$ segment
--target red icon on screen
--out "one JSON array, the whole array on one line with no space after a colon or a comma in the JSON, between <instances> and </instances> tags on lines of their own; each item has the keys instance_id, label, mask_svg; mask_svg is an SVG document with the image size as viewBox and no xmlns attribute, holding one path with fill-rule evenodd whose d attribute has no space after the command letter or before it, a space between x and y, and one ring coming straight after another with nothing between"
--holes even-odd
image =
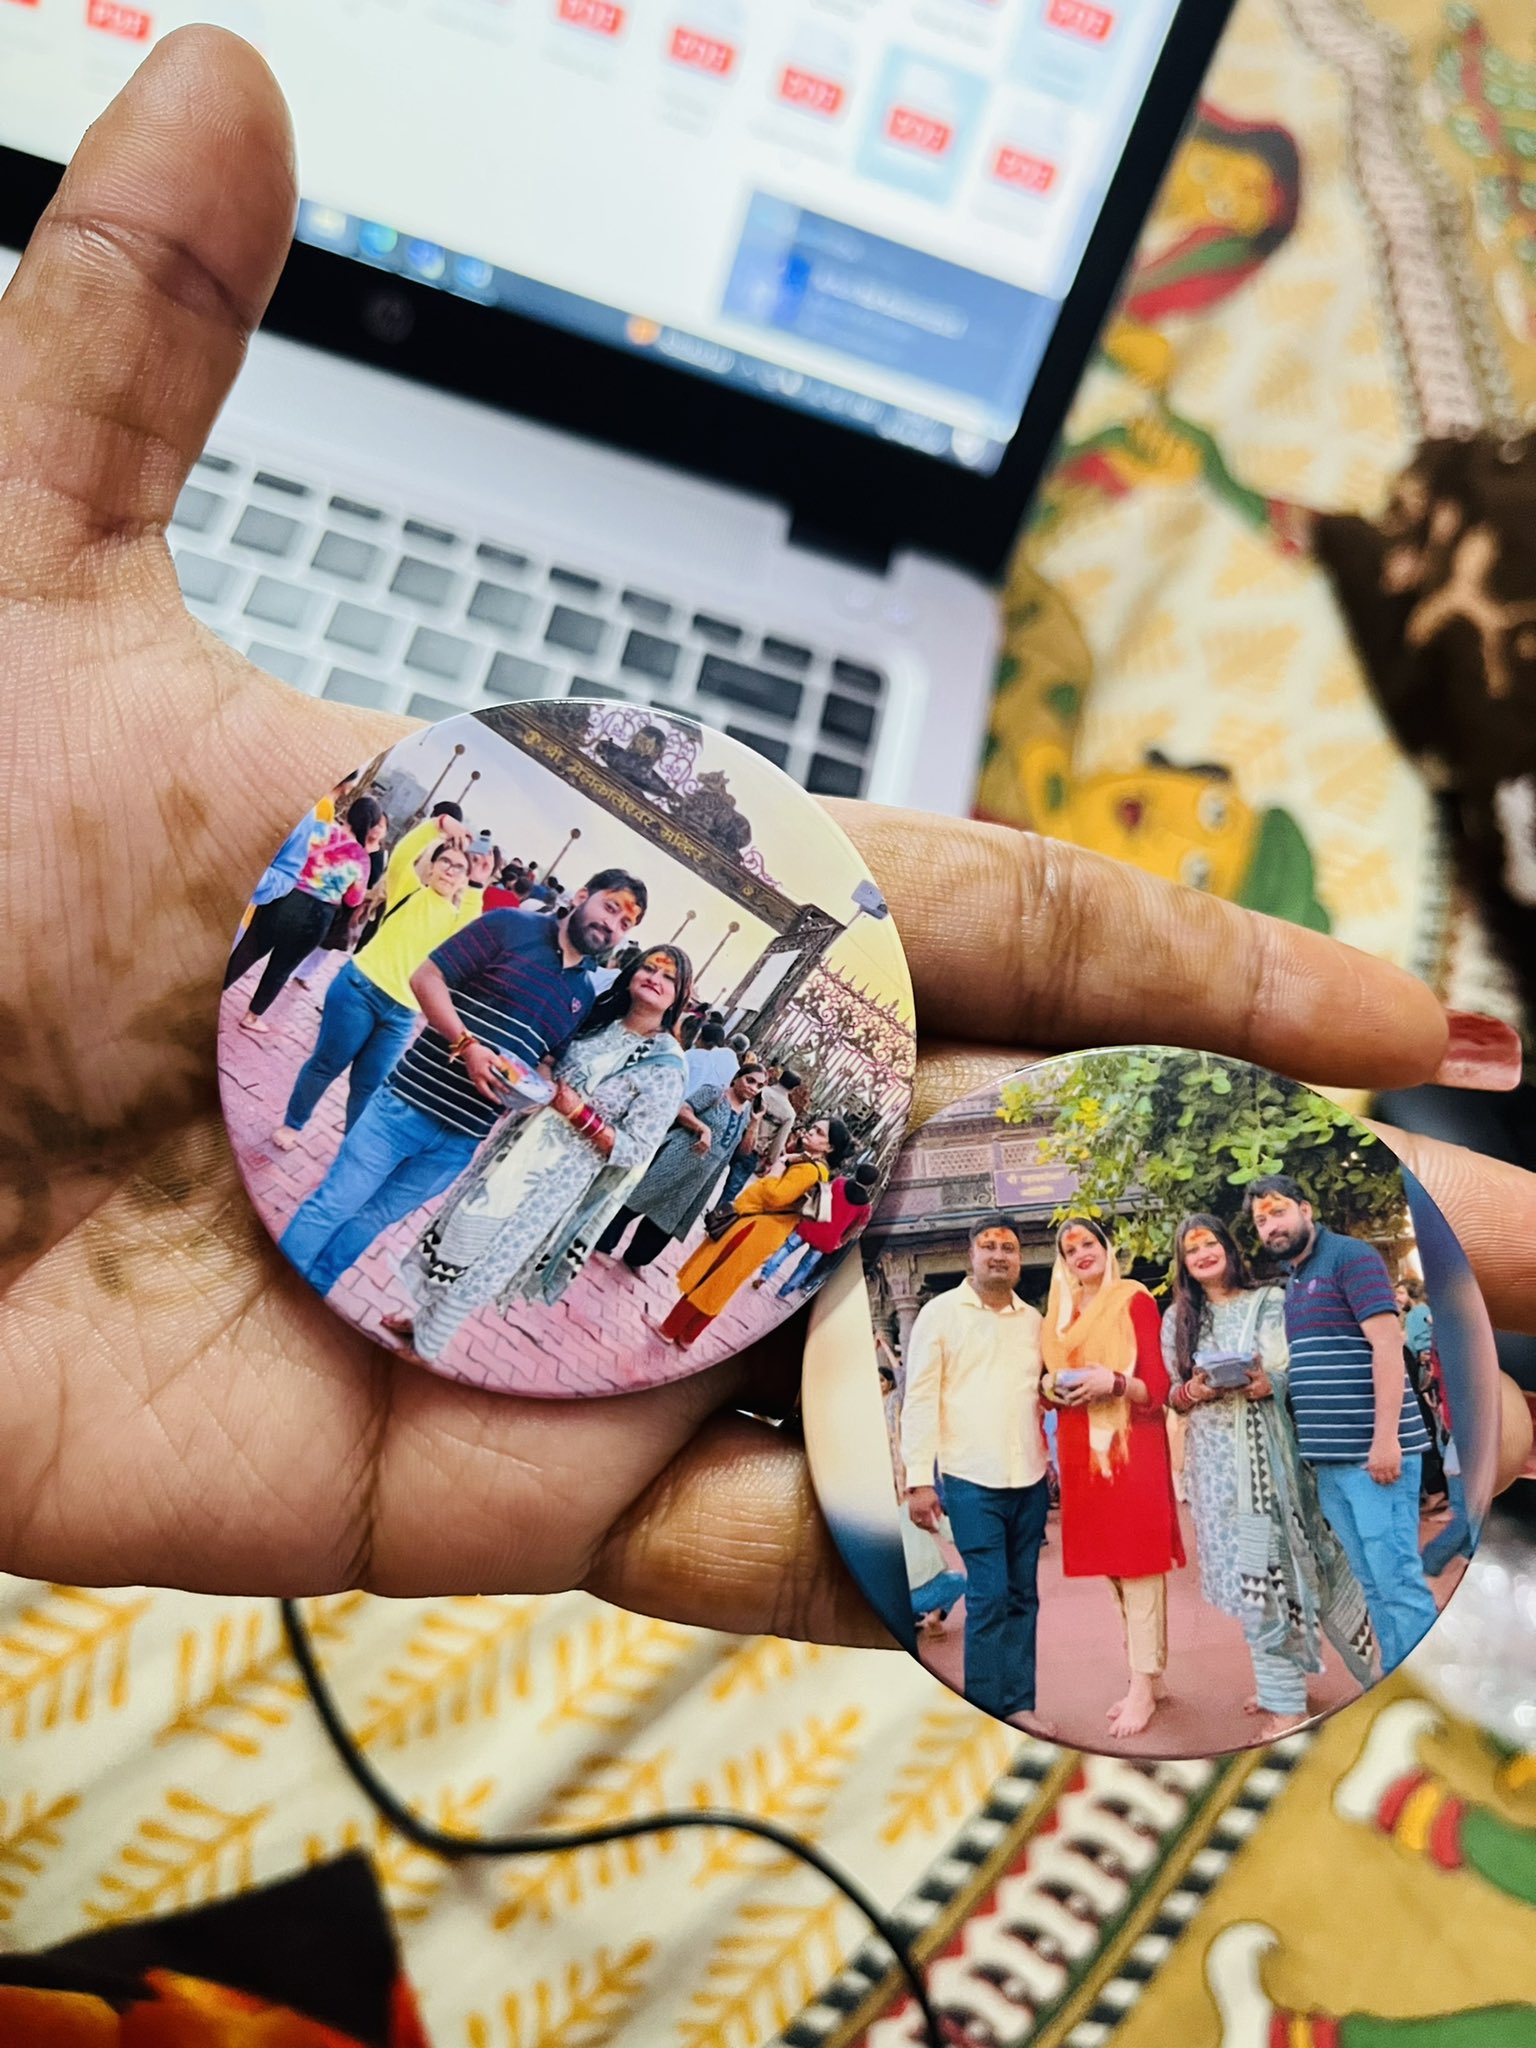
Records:
<instances>
[{"instance_id":1,"label":"red icon on screen","mask_svg":"<svg viewBox=\"0 0 1536 2048\"><path fill-rule=\"evenodd\" d=\"M617 36L622 31L625 20L625 9L610 0L558 0L557 16L562 22L608 37Z\"/></svg>"},{"instance_id":2,"label":"red icon on screen","mask_svg":"<svg viewBox=\"0 0 1536 2048\"><path fill-rule=\"evenodd\" d=\"M40 0L15 0L15 4L19 4L24 6L35 7L40 4Z\"/></svg>"},{"instance_id":3,"label":"red icon on screen","mask_svg":"<svg viewBox=\"0 0 1536 2048\"><path fill-rule=\"evenodd\" d=\"M803 110L830 117L840 113L846 99L846 92L841 84L796 66L785 66L779 82L779 97L788 104Z\"/></svg>"},{"instance_id":4,"label":"red icon on screen","mask_svg":"<svg viewBox=\"0 0 1536 2048\"><path fill-rule=\"evenodd\" d=\"M704 31L680 25L673 32L668 52L674 61L712 76L722 78L728 75L734 67L737 51L734 45Z\"/></svg>"},{"instance_id":5,"label":"red icon on screen","mask_svg":"<svg viewBox=\"0 0 1536 2048\"><path fill-rule=\"evenodd\" d=\"M88 27L132 41L148 41L152 32L152 21L149 13L116 0L87 0L86 19Z\"/></svg>"},{"instance_id":6,"label":"red icon on screen","mask_svg":"<svg viewBox=\"0 0 1536 2048\"><path fill-rule=\"evenodd\" d=\"M1093 4L1091 0L1048 0L1046 19L1050 26L1084 41L1101 44L1107 41L1114 27L1115 17L1112 11Z\"/></svg>"},{"instance_id":7,"label":"red icon on screen","mask_svg":"<svg viewBox=\"0 0 1536 2048\"><path fill-rule=\"evenodd\" d=\"M896 145L933 157L940 157L947 153L954 139L954 132L951 126L935 117L898 104L891 107L886 117L885 130L888 139Z\"/></svg>"},{"instance_id":8,"label":"red icon on screen","mask_svg":"<svg viewBox=\"0 0 1536 2048\"><path fill-rule=\"evenodd\" d=\"M1005 145L999 148L993 163L992 175L1000 182L1031 193L1045 195L1055 183L1057 168L1055 164L1013 147Z\"/></svg>"}]
</instances>

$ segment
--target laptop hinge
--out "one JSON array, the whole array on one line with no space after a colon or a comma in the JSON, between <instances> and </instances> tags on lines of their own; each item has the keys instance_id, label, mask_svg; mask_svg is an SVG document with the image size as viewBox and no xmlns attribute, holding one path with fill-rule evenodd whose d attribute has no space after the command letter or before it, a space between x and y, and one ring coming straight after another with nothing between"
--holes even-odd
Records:
<instances>
[{"instance_id":1,"label":"laptop hinge","mask_svg":"<svg viewBox=\"0 0 1536 2048\"><path fill-rule=\"evenodd\" d=\"M827 557L841 564L883 577L889 573L893 547L870 538L856 538L845 533L834 531L802 515L792 516L788 537L791 546Z\"/></svg>"}]
</instances>

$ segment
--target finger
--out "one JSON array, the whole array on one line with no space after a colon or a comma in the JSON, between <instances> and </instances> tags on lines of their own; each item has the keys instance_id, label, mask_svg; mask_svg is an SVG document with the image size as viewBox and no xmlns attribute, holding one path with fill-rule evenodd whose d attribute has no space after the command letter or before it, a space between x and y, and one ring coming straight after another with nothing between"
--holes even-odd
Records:
<instances>
[{"instance_id":1,"label":"finger","mask_svg":"<svg viewBox=\"0 0 1536 2048\"><path fill-rule=\"evenodd\" d=\"M1098 855L1014 829L865 805L831 804L828 809L858 845L883 889L909 955L922 1033L977 1041L1062 1046L1144 1042L1197 1046L1342 1086L1407 1085L1433 1076L1446 1050L1449 1034L1443 1009L1429 989L1411 975L1323 936L1162 881Z\"/></svg>"},{"instance_id":2,"label":"finger","mask_svg":"<svg viewBox=\"0 0 1536 2048\"><path fill-rule=\"evenodd\" d=\"M1500 1440L1498 1457L1496 1489L1502 1491L1524 1475L1536 1442L1536 1430L1531 1407L1524 1393L1508 1374L1500 1374Z\"/></svg>"},{"instance_id":3,"label":"finger","mask_svg":"<svg viewBox=\"0 0 1536 2048\"><path fill-rule=\"evenodd\" d=\"M249 332L263 312L287 248L296 204L291 135L284 101L257 52L223 31L194 27L164 39L85 137L36 233L0 309L0 485L26 515L9 523L22 551L4 566L13 588L41 590L95 542L163 526L239 366Z\"/></svg>"},{"instance_id":4,"label":"finger","mask_svg":"<svg viewBox=\"0 0 1536 2048\"><path fill-rule=\"evenodd\" d=\"M1417 1177L1445 1215L1468 1258L1496 1329L1536 1334L1536 1174L1452 1144L1381 1125L1374 1125L1401 1161Z\"/></svg>"},{"instance_id":5,"label":"finger","mask_svg":"<svg viewBox=\"0 0 1536 2048\"><path fill-rule=\"evenodd\" d=\"M815 1500L801 1446L786 1433L740 1415L721 1415L710 1421L610 1531L584 1580L587 1590L620 1605L728 1632L760 1632L825 1643L888 1647L892 1639L871 1612L837 1552Z\"/></svg>"}]
</instances>

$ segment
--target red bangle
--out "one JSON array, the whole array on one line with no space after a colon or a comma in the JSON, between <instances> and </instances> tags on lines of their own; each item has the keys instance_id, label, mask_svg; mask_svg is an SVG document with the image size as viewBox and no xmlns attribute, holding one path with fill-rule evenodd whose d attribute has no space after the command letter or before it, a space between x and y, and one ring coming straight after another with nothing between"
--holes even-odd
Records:
<instances>
[{"instance_id":1,"label":"red bangle","mask_svg":"<svg viewBox=\"0 0 1536 2048\"><path fill-rule=\"evenodd\" d=\"M480 1042L472 1032L464 1031L449 1044L448 1053L450 1060L459 1058L468 1046Z\"/></svg>"},{"instance_id":2,"label":"red bangle","mask_svg":"<svg viewBox=\"0 0 1536 2048\"><path fill-rule=\"evenodd\" d=\"M1114 1375L1114 1392L1115 1398L1122 1398L1126 1395L1128 1387L1128 1379L1125 1373L1117 1371Z\"/></svg>"}]
</instances>

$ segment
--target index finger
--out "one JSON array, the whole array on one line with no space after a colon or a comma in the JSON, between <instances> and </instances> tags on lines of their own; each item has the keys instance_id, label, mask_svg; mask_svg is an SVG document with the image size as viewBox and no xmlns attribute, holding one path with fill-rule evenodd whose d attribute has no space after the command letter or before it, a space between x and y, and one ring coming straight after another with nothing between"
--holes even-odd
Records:
<instances>
[{"instance_id":1,"label":"index finger","mask_svg":"<svg viewBox=\"0 0 1536 2048\"><path fill-rule=\"evenodd\" d=\"M922 1034L1041 1047L1148 1042L1199 1047L1339 1086L1381 1088L1424 1081L1436 1071L1447 1048L1446 1014L1432 992L1414 976L1329 938L1156 878L1102 856L1016 829L863 804L831 803L827 807L862 852L886 896L912 971Z\"/></svg>"}]
</instances>

